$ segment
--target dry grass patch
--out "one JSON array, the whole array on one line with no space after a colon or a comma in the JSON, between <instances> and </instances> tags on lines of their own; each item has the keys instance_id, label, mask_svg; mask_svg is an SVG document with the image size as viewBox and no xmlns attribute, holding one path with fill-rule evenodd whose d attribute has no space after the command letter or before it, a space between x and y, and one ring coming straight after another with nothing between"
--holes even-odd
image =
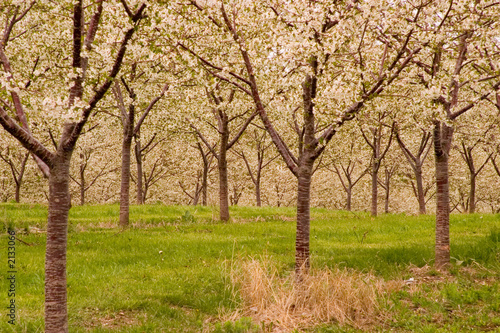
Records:
<instances>
[{"instance_id":1,"label":"dry grass patch","mask_svg":"<svg viewBox=\"0 0 500 333\"><path fill-rule=\"evenodd\" d=\"M97 328L117 329L121 329L135 326L139 325L141 321L145 321L147 317L146 313L137 312L139 311L126 310L115 312L110 312L108 311L104 313L98 310L92 309L87 309L86 314L87 314L87 318L85 322L85 328L88 330L93 330Z\"/></svg>"},{"instance_id":2,"label":"dry grass patch","mask_svg":"<svg viewBox=\"0 0 500 333\"><path fill-rule=\"evenodd\" d=\"M388 292L397 291L403 286L402 282L386 282L370 274L364 274L350 270L330 269L313 270L307 275L303 276L299 283L294 273L287 277L281 277L276 267L272 265L266 260L261 261L251 260L242 263L240 267L231 270L232 281L239 291L242 302L242 309L232 315L232 320L242 316L248 316L261 323L266 327L272 327L275 332L285 332L313 327L322 323L336 322L342 325L349 325L359 328L367 327L376 323L382 311L378 299Z\"/></svg>"}]
</instances>

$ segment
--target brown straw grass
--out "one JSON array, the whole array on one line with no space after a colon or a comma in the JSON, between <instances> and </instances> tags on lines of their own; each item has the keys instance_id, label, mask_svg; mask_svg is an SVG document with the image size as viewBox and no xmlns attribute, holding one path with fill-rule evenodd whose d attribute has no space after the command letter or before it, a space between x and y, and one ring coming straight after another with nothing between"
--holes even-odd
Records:
<instances>
[{"instance_id":1,"label":"brown straw grass","mask_svg":"<svg viewBox=\"0 0 500 333\"><path fill-rule=\"evenodd\" d=\"M312 327L322 323L336 322L342 325L348 324L357 328L363 328L375 323L377 317L380 313L378 298L389 290L399 289L399 286L388 284L370 274L365 274L345 269L326 269L312 271L308 274L301 274L300 282L294 274L284 278L280 276L276 267L270 264L267 259L261 261L253 260L242 262L241 266L231 269L231 278L233 283L237 288L242 301L242 308L231 317L249 316L266 327L272 327L274 332L287 332Z\"/></svg>"}]
</instances>

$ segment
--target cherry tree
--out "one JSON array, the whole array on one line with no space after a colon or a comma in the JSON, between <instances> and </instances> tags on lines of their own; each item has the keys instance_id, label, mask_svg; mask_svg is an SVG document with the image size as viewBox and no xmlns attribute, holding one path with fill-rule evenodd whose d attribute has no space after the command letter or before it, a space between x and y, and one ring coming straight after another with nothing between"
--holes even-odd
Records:
<instances>
[{"instance_id":1,"label":"cherry tree","mask_svg":"<svg viewBox=\"0 0 500 333\"><path fill-rule=\"evenodd\" d=\"M431 133L422 128L419 142L415 145L418 147L415 153L411 151L408 143L405 143L401 134L401 130L397 127L396 132L396 137L398 144L411 167L413 169L416 187L412 181L412 186L418 201L419 209L419 214L426 214L426 203L425 196L426 192L424 188L423 175L422 167L426 159L431 147L430 143Z\"/></svg>"},{"instance_id":2,"label":"cherry tree","mask_svg":"<svg viewBox=\"0 0 500 333\"><path fill-rule=\"evenodd\" d=\"M435 266L441 268L448 266L450 260L449 221L450 208L449 187L449 159L455 123L460 116L482 104L500 87L500 83L495 72L496 43L498 26L498 4L488 4L477 2L473 4L457 3L453 2L438 4L441 8L440 13L426 23L426 28L435 35L424 51L415 58L415 63L420 69L418 80L423 87L422 100L429 100L430 117L433 123L433 138L436 178L436 229Z\"/></svg>"},{"instance_id":3,"label":"cherry tree","mask_svg":"<svg viewBox=\"0 0 500 333\"><path fill-rule=\"evenodd\" d=\"M346 202L344 208L348 211L352 211L353 190L354 188L370 170L370 166L363 161L366 159L358 132L350 126L344 126L343 131L342 140L337 139L333 144L337 148L329 155L334 155L324 160L325 168L328 170L336 174L346 195Z\"/></svg>"},{"instance_id":4,"label":"cherry tree","mask_svg":"<svg viewBox=\"0 0 500 333\"><path fill-rule=\"evenodd\" d=\"M423 46L412 38L418 28L417 22L423 18L420 14L423 5L415 7L408 3L398 3L379 1L327 4L304 1L213 2L201 3L193 0L182 4L183 10L172 9L183 16L177 18L181 25L189 28L178 32L178 37L184 39L177 44L191 56L186 61L197 62L207 73L231 85L251 97L259 116L281 156L289 169L297 178L297 205L296 270L307 269L309 263L309 234L311 183L314 164L337 131L343 124L353 119L366 103L372 100L393 83ZM294 110L302 110L302 117L297 120L297 138L294 144L286 143L280 123L287 113L295 114ZM213 38L218 41L217 45L220 51L216 53L204 45L214 45ZM195 35L199 38L185 38Z\"/></svg>"},{"instance_id":5,"label":"cherry tree","mask_svg":"<svg viewBox=\"0 0 500 333\"><path fill-rule=\"evenodd\" d=\"M184 193L191 199L190 204L197 205L199 204L200 195L201 197L203 207L207 205L208 178L210 172L213 168L212 165L214 157L211 153L210 149L204 149L204 145L197 140L196 144L191 146L197 150L200 155L202 162L202 168L197 170L195 187L192 194L189 191L186 187L183 180L178 181L179 185Z\"/></svg>"},{"instance_id":6,"label":"cherry tree","mask_svg":"<svg viewBox=\"0 0 500 333\"><path fill-rule=\"evenodd\" d=\"M142 113L136 124L135 118L137 93L136 95L134 88L127 84L126 80L122 76L121 81L127 92L130 102L126 103L120 82L114 82L113 90L120 112L123 129L121 174L120 207L120 214L119 223L121 227L126 227L129 223L129 204L130 186L131 148L134 136L139 141L140 129L144 121L155 105L164 95L169 86L166 84L158 95L152 99ZM132 82L136 80L136 68L132 64L132 73L130 74ZM139 162L138 166L143 167L140 159L141 155L137 155L141 148L139 143L135 149L140 149L136 154ZM142 167L138 180L141 184L141 192L142 190ZM138 85L144 85L143 81L139 83L133 82Z\"/></svg>"},{"instance_id":7,"label":"cherry tree","mask_svg":"<svg viewBox=\"0 0 500 333\"><path fill-rule=\"evenodd\" d=\"M191 121L190 126L209 151L216 159L218 163L219 183L219 216L221 221L229 221L229 195L228 174L227 153L238 141L248 126L252 121L256 115L256 113L239 100L238 92L234 88L228 89L224 89L217 83L212 91L205 91L210 102L209 107L211 109L212 121L206 118L202 119L212 130L216 130L217 134L217 142L209 142L209 140L195 124ZM234 112L235 103L238 107Z\"/></svg>"},{"instance_id":8,"label":"cherry tree","mask_svg":"<svg viewBox=\"0 0 500 333\"><path fill-rule=\"evenodd\" d=\"M116 145L116 144L108 139L114 135L110 132L111 127L101 128L98 124L102 122L109 122L102 118L95 117L93 123L97 123L90 127L87 131L82 133L80 143L75 150L77 156L76 163L73 163L70 175L71 180L77 185L77 192L79 199L79 204L83 206L86 202L86 196L88 191L99 183L100 180L110 174L115 172L120 169L114 166L117 161L110 156Z\"/></svg>"},{"instance_id":9,"label":"cherry tree","mask_svg":"<svg viewBox=\"0 0 500 333\"><path fill-rule=\"evenodd\" d=\"M66 269L67 230L70 205L69 187L70 161L77 142L92 112L111 86L120 69L127 47L143 16L146 4L138 4L131 8L122 0L126 13L121 18L116 4L100 1L84 4L83 0L72 1L19 3L14 1L10 6L2 6L3 16L8 18L3 33L3 41L0 45L0 61L2 65L1 96L11 98L0 106L0 124L28 150L46 164L49 170L49 210L45 267L45 332L68 332ZM27 120L30 114L50 109L50 115L60 127L60 138L53 152L30 132ZM41 65L51 70L42 72L25 68L23 56L36 58ZM111 36L122 36L116 41L107 40ZM61 19L68 14L72 15L70 19ZM99 46L95 47L94 41L99 41ZM89 21L84 20L89 13Z\"/></svg>"},{"instance_id":10,"label":"cherry tree","mask_svg":"<svg viewBox=\"0 0 500 333\"><path fill-rule=\"evenodd\" d=\"M15 191L14 198L15 202L20 202L20 194L26 167L28 161L29 155L29 151L24 150L14 146L8 146L2 151L0 151L0 159L7 164L12 176L15 186Z\"/></svg>"},{"instance_id":11,"label":"cherry tree","mask_svg":"<svg viewBox=\"0 0 500 333\"><path fill-rule=\"evenodd\" d=\"M274 143L265 140L268 138L266 130L255 128L252 130L246 132L248 132L246 136L248 138L244 145L251 148L256 159L255 163L252 163L250 152L245 153L243 147L239 149L232 149L235 154L243 159L244 163L255 189L255 194L256 206L260 207L262 204L262 198L261 200L262 193L261 189L262 173L264 169L270 165L279 155L274 154L274 156L268 157L266 158L267 153Z\"/></svg>"},{"instance_id":12,"label":"cherry tree","mask_svg":"<svg viewBox=\"0 0 500 333\"><path fill-rule=\"evenodd\" d=\"M387 157L384 161L383 168L383 178L378 176L378 184L383 188L384 192L384 213L389 213L389 206L392 181L393 176L395 175L400 165L397 158L393 158L389 159Z\"/></svg>"},{"instance_id":13,"label":"cherry tree","mask_svg":"<svg viewBox=\"0 0 500 333\"><path fill-rule=\"evenodd\" d=\"M394 132L395 125L394 122L387 124L386 121L390 115L388 111L384 110L384 111L376 113L374 119L362 119L365 124L361 124L360 129L362 136L372 151L371 162L371 175L372 181L371 212L371 216L377 216L378 206L378 190L379 178L378 174L384 158L391 146ZM386 177L387 181L383 183L386 189L386 204L388 201L389 188L388 183L389 178ZM387 137L385 147L383 141L385 134ZM368 131L363 129L363 125L368 126ZM393 171L388 174L385 176L392 175ZM386 205L386 211L388 208L387 203Z\"/></svg>"},{"instance_id":14,"label":"cherry tree","mask_svg":"<svg viewBox=\"0 0 500 333\"><path fill-rule=\"evenodd\" d=\"M153 156L153 150L159 146L166 138L158 138L155 132L143 147L141 143L141 131L138 131L134 137L135 142L134 151L135 159L137 168L136 171L136 176L131 175L132 179L136 184L136 192L137 204L144 204L148 197L148 190L161 179L166 174L165 170L161 166L161 156ZM153 162L149 165L145 164L145 162L149 162L153 158Z\"/></svg>"},{"instance_id":15,"label":"cherry tree","mask_svg":"<svg viewBox=\"0 0 500 333\"><path fill-rule=\"evenodd\" d=\"M494 152L489 153L480 164L478 167L474 162L474 158L473 151L477 146L476 144L466 146L465 142L461 141L460 154L466 163L469 172L470 186L469 196L468 203L468 213L475 213L477 200L476 197L476 186L477 178L479 174L484 168L487 164Z\"/></svg>"}]
</instances>

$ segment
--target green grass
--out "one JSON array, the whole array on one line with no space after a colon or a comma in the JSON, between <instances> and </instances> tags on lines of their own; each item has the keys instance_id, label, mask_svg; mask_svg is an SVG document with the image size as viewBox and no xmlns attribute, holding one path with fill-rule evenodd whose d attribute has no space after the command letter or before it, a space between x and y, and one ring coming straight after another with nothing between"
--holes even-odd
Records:
<instances>
[{"instance_id":1,"label":"green grass","mask_svg":"<svg viewBox=\"0 0 500 333\"><path fill-rule=\"evenodd\" d=\"M68 300L70 332L200 332L207 329L217 332L255 332L258 325L245 318L235 322L220 322L219 315L233 311L238 307L238 299L234 299L229 274L231 260L239 261L265 254L272 257L284 274L294 268L295 210L291 208L271 208L231 207L232 223L217 222L217 210L212 207L165 206L159 205L131 206L132 227L122 232L117 228L119 207L115 205L96 206L76 206L71 209L68 243ZM431 332L491 331L500 331L500 215L475 214L471 215L452 215L450 231L452 260L451 278L438 283L421 284L417 290L403 288L386 299L383 304L392 317L371 330L382 331L386 330ZM412 278L413 268L433 263L434 216L382 215L376 218L360 213L313 209L311 227L312 267L336 266L353 268L362 272L372 272L388 281ZM2 258L1 290L3 294L1 332L43 332L43 269L46 234L37 232L46 228L47 208L39 205L0 204L0 218ZM7 230L15 226L18 238L31 246L18 241L16 247L16 300L18 321L15 326L7 324L6 314L7 296ZM313 330L319 332L342 332L355 330L330 323ZM439 273L432 271L427 275L440 277Z\"/></svg>"}]
</instances>

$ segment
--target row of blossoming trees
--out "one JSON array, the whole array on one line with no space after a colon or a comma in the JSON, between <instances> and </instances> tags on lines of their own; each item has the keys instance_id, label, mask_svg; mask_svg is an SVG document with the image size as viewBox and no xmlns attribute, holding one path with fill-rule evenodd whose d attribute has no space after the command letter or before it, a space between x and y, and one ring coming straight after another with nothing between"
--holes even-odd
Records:
<instances>
[{"instance_id":1,"label":"row of blossoming trees","mask_svg":"<svg viewBox=\"0 0 500 333\"><path fill-rule=\"evenodd\" d=\"M191 205L218 205L219 185L216 161L207 148L199 147L196 134L188 131L177 136L176 130L160 130L147 119L142 131L142 158L138 165L135 142L132 148L130 200L131 204L156 203ZM434 163L432 156L431 133L420 128L399 130L400 146L395 132L379 168L377 202L378 212L433 213L435 208ZM498 160L498 147L495 143L494 121L479 128L460 123L450 158L450 202L452 213L478 212L500 212ZM296 199L295 182L280 160L266 132L256 127L251 127L228 155L228 196L230 205L242 205L293 206ZM335 142L336 154L329 150L313 175L311 205L335 209L370 211L372 207L372 189L371 164L373 151L364 139L358 122L354 121ZM116 203L120 201L121 149L121 138L107 134L108 129L121 130L121 125L115 122L114 127L95 128L90 135L82 137L70 173L70 192L73 205L104 203ZM3 149L0 153L0 202L15 201L46 204L48 197L48 187L35 162L23 147L3 132L0 134ZM390 137L390 126L384 126L381 140L384 150ZM142 172L142 183L138 182L138 171ZM159 115L151 114L151 119ZM471 192L476 199L471 200Z\"/></svg>"},{"instance_id":2,"label":"row of blossoming trees","mask_svg":"<svg viewBox=\"0 0 500 333\"><path fill-rule=\"evenodd\" d=\"M67 332L66 256L68 211L71 205L71 186L82 204L91 192L97 201L113 201L119 185L120 225L127 226L131 181L135 184L136 201L142 204L155 190L166 178L171 186L157 192L180 191L194 203L208 203L212 191L219 193L220 220L229 220L229 203L237 203L250 179L258 203L262 202L262 191L275 191L275 200L297 206L296 271L305 274L309 265L309 227L311 203L329 191L346 193L346 207L351 210L353 189L361 179L368 184L371 214L377 215L380 187L388 210L391 187L405 183L415 194L420 212L425 212L428 199L436 203L436 267L445 268L449 262L449 215L452 208L473 211L478 202L499 200L481 184L481 179L495 178L498 139L500 10L498 2L474 1L327 1L323 2L270 0L248 1L96 1L10 1L0 4L3 31L0 37L0 114L3 173L10 173L18 194L25 178L27 185L44 187L49 206L45 275L45 332ZM452 179L463 181L451 185L459 194L450 202L450 166ZM470 179L465 191L463 179ZM283 179L293 179L294 187Z\"/></svg>"},{"instance_id":3,"label":"row of blossoming trees","mask_svg":"<svg viewBox=\"0 0 500 333\"><path fill-rule=\"evenodd\" d=\"M138 164L135 158L135 143L132 154L130 198L132 204L155 203L194 205L218 205L218 187L217 166L213 157L205 151L203 156L193 134L187 133L179 138L175 134L151 132L145 127L142 134L147 141L141 162L142 174L142 185L137 182ZM434 167L431 151L430 133L420 130L421 136L399 134L403 147L398 144L396 135L381 163L380 172L377 178L378 190L378 212L433 213L435 208ZM264 131L252 128L231 152L228 158L229 205L293 206L295 199L295 182L278 158ZM370 210L372 206L371 148L364 140L357 123L354 128L335 144L338 150L337 154L327 151L325 157L313 176L311 204L318 207L352 210ZM498 164L493 133L487 127L490 143L484 141L483 132L471 133L464 137L459 133L451 153L450 198L452 212L496 212L500 210L498 179ZM71 179L70 190L73 205L120 202L120 158L121 141L104 136L105 132L95 129L92 136L82 137L70 174ZM4 144L0 156L2 179L0 183L0 202L14 201L47 203L48 195L47 181L42 177L36 164L22 147L4 135ZM417 172L422 174L421 179L416 177L414 156L407 160L405 154L407 148L412 155L420 155L423 164ZM406 142L413 139L419 140L415 142ZM471 200L471 192L476 199Z\"/></svg>"}]
</instances>

